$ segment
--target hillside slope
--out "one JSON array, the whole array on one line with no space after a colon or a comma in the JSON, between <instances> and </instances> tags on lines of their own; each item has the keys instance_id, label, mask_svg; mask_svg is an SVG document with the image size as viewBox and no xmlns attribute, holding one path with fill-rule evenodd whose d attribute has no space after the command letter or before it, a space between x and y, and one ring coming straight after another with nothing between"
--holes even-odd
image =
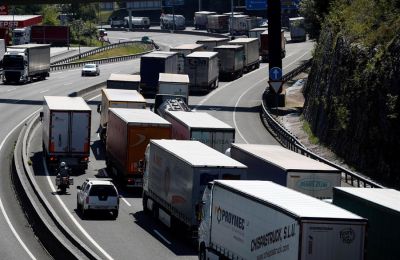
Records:
<instances>
[{"instance_id":1,"label":"hillside slope","mask_svg":"<svg viewBox=\"0 0 400 260\"><path fill-rule=\"evenodd\" d=\"M339 0L334 2L330 13L326 18L322 28L318 44L314 56L314 61L304 93L306 97L304 112L304 117L310 124L314 133L321 141L332 149L358 170L391 186L400 186L400 119L400 2L392 0L355 0L349 1Z\"/></svg>"}]
</instances>

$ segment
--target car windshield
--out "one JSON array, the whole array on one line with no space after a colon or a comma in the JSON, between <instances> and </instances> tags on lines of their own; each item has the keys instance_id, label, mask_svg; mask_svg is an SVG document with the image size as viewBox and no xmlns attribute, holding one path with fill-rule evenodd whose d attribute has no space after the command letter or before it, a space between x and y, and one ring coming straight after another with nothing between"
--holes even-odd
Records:
<instances>
[{"instance_id":1,"label":"car windshield","mask_svg":"<svg viewBox=\"0 0 400 260\"><path fill-rule=\"evenodd\" d=\"M117 196L117 193L114 187L110 185L93 185L90 191L89 197L90 196Z\"/></svg>"},{"instance_id":2,"label":"car windshield","mask_svg":"<svg viewBox=\"0 0 400 260\"><path fill-rule=\"evenodd\" d=\"M86 68L95 68L95 65L93 64L87 64L83 67Z\"/></svg>"}]
</instances>

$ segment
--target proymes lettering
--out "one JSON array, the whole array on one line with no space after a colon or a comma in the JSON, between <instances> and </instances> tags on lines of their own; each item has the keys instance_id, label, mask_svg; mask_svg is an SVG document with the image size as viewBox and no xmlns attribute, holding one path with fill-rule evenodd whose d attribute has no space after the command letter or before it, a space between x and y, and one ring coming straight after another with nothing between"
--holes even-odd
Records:
<instances>
[{"instance_id":1,"label":"proymes lettering","mask_svg":"<svg viewBox=\"0 0 400 260\"><path fill-rule=\"evenodd\" d=\"M230 212L225 210L218 206L217 208L216 206L217 220L219 224L222 221L231 225L241 230L244 230L245 224L244 226L245 221L246 220Z\"/></svg>"}]
</instances>

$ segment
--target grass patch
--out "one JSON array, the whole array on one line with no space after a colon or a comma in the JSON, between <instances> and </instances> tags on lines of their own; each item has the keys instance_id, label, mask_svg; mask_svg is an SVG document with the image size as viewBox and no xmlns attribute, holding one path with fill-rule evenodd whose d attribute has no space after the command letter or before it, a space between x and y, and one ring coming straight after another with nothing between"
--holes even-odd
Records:
<instances>
[{"instance_id":1,"label":"grass patch","mask_svg":"<svg viewBox=\"0 0 400 260\"><path fill-rule=\"evenodd\" d=\"M144 44L136 44L128 46L120 47L109 50L89 56L78 60L77 62L94 60L97 59L101 59L115 57L127 55L131 55L140 53L151 50L151 46Z\"/></svg>"},{"instance_id":2,"label":"grass patch","mask_svg":"<svg viewBox=\"0 0 400 260\"><path fill-rule=\"evenodd\" d=\"M303 120L303 125L302 127L304 131L307 135L310 142L310 143L314 144L318 144L319 142L318 136L317 138L313 133L309 124L306 120L303 119L302 122Z\"/></svg>"}]
</instances>

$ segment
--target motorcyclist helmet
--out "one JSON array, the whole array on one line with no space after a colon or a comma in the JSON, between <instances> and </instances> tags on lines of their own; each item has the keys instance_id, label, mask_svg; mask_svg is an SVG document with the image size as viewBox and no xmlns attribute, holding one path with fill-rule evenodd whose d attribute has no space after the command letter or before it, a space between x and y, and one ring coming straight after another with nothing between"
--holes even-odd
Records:
<instances>
[{"instance_id":1,"label":"motorcyclist helmet","mask_svg":"<svg viewBox=\"0 0 400 260\"><path fill-rule=\"evenodd\" d=\"M64 167L62 168L66 167L66 163L65 162L61 162L60 165L60 167Z\"/></svg>"}]
</instances>

